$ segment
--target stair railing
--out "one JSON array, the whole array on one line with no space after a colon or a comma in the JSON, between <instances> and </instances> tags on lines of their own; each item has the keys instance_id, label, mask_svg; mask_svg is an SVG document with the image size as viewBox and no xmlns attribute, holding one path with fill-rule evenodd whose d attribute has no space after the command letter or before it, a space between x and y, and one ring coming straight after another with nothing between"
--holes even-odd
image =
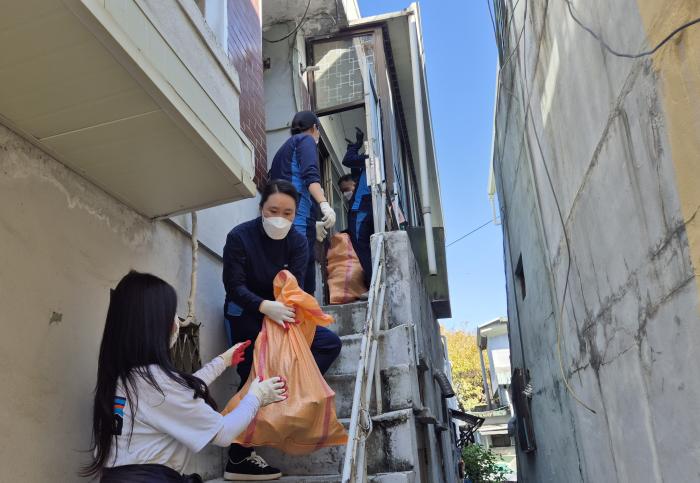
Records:
<instances>
[{"instance_id":1,"label":"stair railing","mask_svg":"<svg viewBox=\"0 0 700 483\"><path fill-rule=\"evenodd\" d=\"M342 483L364 483L367 478L366 441L372 430L372 421L370 411L370 406L373 390L376 394L377 411L381 414L381 382L377 360L378 338L383 326L386 284L386 275L384 243L384 237L380 235L372 240L376 244L375 257L373 264L372 277L369 292L366 320L364 325L354 389L348 441L343 465L342 478Z\"/></svg>"}]
</instances>

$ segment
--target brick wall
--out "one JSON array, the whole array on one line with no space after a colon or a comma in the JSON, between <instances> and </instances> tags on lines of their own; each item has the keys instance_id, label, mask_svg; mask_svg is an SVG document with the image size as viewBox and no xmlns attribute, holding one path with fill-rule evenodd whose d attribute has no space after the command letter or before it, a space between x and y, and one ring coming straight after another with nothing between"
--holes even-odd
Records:
<instances>
[{"instance_id":1,"label":"brick wall","mask_svg":"<svg viewBox=\"0 0 700 483\"><path fill-rule=\"evenodd\" d=\"M254 145L255 151L255 180L259 190L266 181L267 165L263 78L262 53L262 36L260 18L260 0L228 0L228 49L230 57L239 74L241 87L240 106L241 127L244 133Z\"/></svg>"}]
</instances>

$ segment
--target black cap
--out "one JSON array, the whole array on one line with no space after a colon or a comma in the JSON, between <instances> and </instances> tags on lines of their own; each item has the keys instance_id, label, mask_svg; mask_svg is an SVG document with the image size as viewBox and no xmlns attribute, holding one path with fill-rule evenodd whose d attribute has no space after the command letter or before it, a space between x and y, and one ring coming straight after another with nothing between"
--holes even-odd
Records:
<instances>
[{"instance_id":1,"label":"black cap","mask_svg":"<svg viewBox=\"0 0 700 483\"><path fill-rule=\"evenodd\" d=\"M309 111L301 111L296 113L292 121L291 128L291 134L298 134L307 130L311 128L314 124L318 127L320 127L320 123L317 117L313 112Z\"/></svg>"}]
</instances>

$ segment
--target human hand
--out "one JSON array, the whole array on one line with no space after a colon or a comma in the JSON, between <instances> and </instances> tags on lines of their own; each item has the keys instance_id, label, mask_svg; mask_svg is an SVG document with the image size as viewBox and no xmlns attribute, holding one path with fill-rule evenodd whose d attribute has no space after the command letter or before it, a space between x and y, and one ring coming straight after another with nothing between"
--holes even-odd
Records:
<instances>
[{"instance_id":1,"label":"human hand","mask_svg":"<svg viewBox=\"0 0 700 483\"><path fill-rule=\"evenodd\" d=\"M246 349L253 343L249 340L244 342L236 344L223 353L219 355L226 362L227 366L235 366L246 359L244 355Z\"/></svg>"},{"instance_id":2,"label":"human hand","mask_svg":"<svg viewBox=\"0 0 700 483\"><path fill-rule=\"evenodd\" d=\"M336 222L336 213L327 201L323 201L325 202L320 203L320 208L323 215L322 219L323 225L326 229L330 229L334 227Z\"/></svg>"},{"instance_id":3,"label":"human hand","mask_svg":"<svg viewBox=\"0 0 700 483\"><path fill-rule=\"evenodd\" d=\"M256 396L260 403L260 407L263 407L273 403L283 401L288 398L286 380L281 377L274 377L264 380L260 377L256 377L251 383L248 393Z\"/></svg>"},{"instance_id":4,"label":"human hand","mask_svg":"<svg viewBox=\"0 0 700 483\"><path fill-rule=\"evenodd\" d=\"M262 302L259 308L259 311L271 320L284 328L286 323L284 322L291 323L295 322L295 311L293 307L288 307L280 302L267 300Z\"/></svg>"}]
</instances>

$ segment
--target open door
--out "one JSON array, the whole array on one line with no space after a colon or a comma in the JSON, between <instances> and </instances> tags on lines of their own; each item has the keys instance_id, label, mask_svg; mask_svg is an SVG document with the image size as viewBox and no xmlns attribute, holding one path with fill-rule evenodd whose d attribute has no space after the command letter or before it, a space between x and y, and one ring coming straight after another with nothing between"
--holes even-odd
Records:
<instances>
[{"instance_id":1,"label":"open door","mask_svg":"<svg viewBox=\"0 0 700 483\"><path fill-rule=\"evenodd\" d=\"M373 205L374 233L385 232L386 222L386 178L384 158L381 106L377 90L375 71L367 61L359 42L356 38L354 42L358 54L357 56L363 79L367 136L365 150L369 157L366 161L367 182L371 189Z\"/></svg>"}]
</instances>

